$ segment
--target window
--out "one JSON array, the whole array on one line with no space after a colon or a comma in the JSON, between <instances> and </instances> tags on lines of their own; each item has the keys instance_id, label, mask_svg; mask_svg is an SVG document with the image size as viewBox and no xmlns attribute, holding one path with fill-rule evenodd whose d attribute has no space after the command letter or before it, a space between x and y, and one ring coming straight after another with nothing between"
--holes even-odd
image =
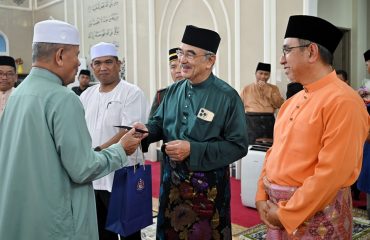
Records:
<instances>
[{"instance_id":1,"label":"window","mask_svg":"<svg viewBox=\"0 0 370 240\"><path fill-rule=\"evenodd\" d=\"M9 55L8 39L7 38L5 34L3 34L0 30L0 55Z\"/></svg>"}]
</instances>

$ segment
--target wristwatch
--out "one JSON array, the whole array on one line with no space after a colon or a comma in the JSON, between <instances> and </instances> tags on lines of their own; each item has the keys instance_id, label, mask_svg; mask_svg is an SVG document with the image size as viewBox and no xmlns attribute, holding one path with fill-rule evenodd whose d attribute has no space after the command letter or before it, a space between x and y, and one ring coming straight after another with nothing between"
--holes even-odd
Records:
<instances>
[{"instance_id":1,"label":"wristwatch","mask_svg":"<svg viewBox=\"0 0 370 240\"><path fill-rule=\"evenodd\" d=\"M98 151L98 152L102 150L100 146L98 146L94 148L94 151Z\"/></svg>"}]
</instances>

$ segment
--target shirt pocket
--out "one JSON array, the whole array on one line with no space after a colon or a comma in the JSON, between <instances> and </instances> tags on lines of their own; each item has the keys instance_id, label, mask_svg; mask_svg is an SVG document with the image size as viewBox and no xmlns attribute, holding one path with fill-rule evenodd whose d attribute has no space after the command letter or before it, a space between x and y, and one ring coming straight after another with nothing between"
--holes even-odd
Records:
<instances>
[{"instance_id":1,"label":"shirt pocket","mask_svg":"<svg viewBox=\"0 0 370 240\"><path fill-rule=\"evenodd\" d=\"M115 126L121 125L122 121L121 111L122 107L122 103L119 101L110 101L107 105L107 107L105 119L105 125L112 126L112 125Z\"/></svg>"},{"instance_id":2,"label":"shirt pocket","mask_svg":"<svg viewBox=\"0 0 370 240\"><path fill-rule=\"evenodd\" d=\"M212 129L214 125L213 121L207 121L199 118L195 116L195 119L193 119L191 126L189 129L189 134L190 138L191 138L198 141L205 141L210 138L212 138L212 133L213 133Z\"/></svg>"}]
</instances>

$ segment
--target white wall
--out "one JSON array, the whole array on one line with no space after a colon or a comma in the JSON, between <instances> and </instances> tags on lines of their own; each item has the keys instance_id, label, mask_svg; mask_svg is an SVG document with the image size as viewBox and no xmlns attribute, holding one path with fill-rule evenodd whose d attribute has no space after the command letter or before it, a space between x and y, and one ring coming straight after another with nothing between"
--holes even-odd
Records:
<instances>
[{"instance_id":1,"label":"white wall","mask_svg":"<svg viewBox=\"0 0 370 240\"><path fill-rule=\"evenodd\" d=\"M119 21L120 33L115 37L89 40L87 26L90 16L87 7L98 0L61 0L39 10L29 11L4 8L0 6L0 30L8 35L10 46L10 55L23 58L25 62L25 72L29 71L31 64L31 52L32 32L34 23L51 17L66 21L77 26L81 33L82 40L80 57L85 58L89 64L89 48L92 44L102 40L114 41L120 45L120 53L126 60L128 81L139 85L151 101L157 89L164 87L171 83L168 66L167 53L168 49L179 45L185 26L189 24L213 29L219 32L222 38L217 57L215 73L233 86L239 91L245 85L254 81L254 74L257 61L269 61L273 64L271 82L276 82L282 93L285 94L287 80L279 64L284 33L289 16L295 14L302 14L306 11L315 12L315 4L311 4L311 9L306 10L311 1L305 0L232 0L123 0L99 1L103 3L113 3L118 2L119 6L113 10L119 14ZM362 53L370 47L369 18L369 3L365 0L314 0L317 5L317 14L338 26L347 28L351 30L351 80L355 86L359 85L365 76L365 68Z\"/></svg>"},{"instance_id":2,"label":"white wall","mask_svg":"<svg viewBox=\"0 0 370 240\"><path fill-rule=\"evenodd\" d=\"M357 88L361 85L366 75L366 70L363 55L370 45L370 39L368 38L369 32L369 11L368 11L370 3L366 0L356 0L352 1L344 0L320 0L318 6L318 16L323 18L331 22L335 25L342 28L346 28L350 30L351 36L350 50L351 54L351 74L350 78L352 87Z\"/></svg>"},{"instance_id":3,"label":"white wall","mask_svg":"<svg viewBox=\"0 0 370 240\"><path fill-rule=\"evenodd\" d=\"M7 36L9 43L9 55L15 58L22 58L24 62L24 71L28 72L31 67L31 49L33 26L32 16L32 12L27 10L12 9L4 8L0 7L0 31Z\"/></svg>"}]
</instances>

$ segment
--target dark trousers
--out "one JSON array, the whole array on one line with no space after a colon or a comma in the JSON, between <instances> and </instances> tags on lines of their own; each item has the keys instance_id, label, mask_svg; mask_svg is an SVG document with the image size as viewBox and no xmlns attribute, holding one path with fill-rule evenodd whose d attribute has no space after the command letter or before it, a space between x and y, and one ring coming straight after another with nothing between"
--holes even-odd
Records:
<instances>
[{"instance_id":1,"label":"dark trousers","mask_svg":"<svg viewBox=\"0 0 370 240\"><path fill-rule=\"evenodd\" d=\"M272 139L273 137L273 133L275 121L275 118L273 113L251 113L247 112L246 115L247 129L248 133L249 145L251 145L255 144L256 139L261 138L268 138Z\"/></svg>"},{"instance_id":2,"label":"dark trousers","mask_svg":"<svg viewBox=\"0 0 370 240\"><path fill-rule=\"evenodd\" d=\"M110 196L110 192L102 190L95 190L95 196L96 204L97 216L98 228L99 236L99 240L118 240L118 234L107 230L105 228L108 210ZM120 236L120 240L141 240L141 233L142 232L138 231L126 237Z\"/></svg>"}]
</instances>

